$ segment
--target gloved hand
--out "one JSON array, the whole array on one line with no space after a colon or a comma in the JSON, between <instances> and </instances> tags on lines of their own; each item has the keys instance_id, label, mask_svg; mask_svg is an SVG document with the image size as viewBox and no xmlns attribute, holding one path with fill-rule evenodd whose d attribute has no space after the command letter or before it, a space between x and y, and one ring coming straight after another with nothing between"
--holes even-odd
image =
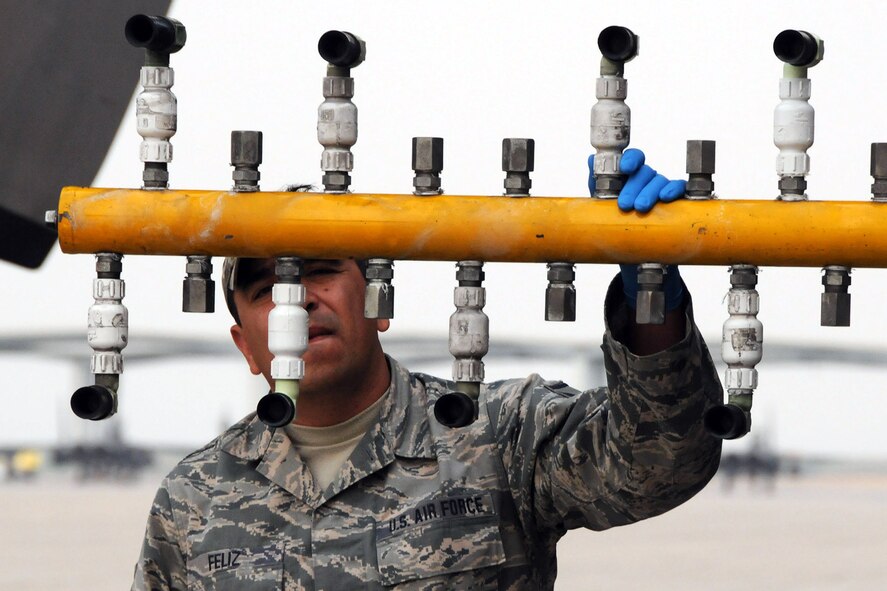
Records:
<instances>
[{"instance_id":1,"label":"gloved hand","mask_svg":"<svg viewBox=\"0 0 887 591\"><path fill-rule=\"evenodd\" d=\"M636 210L640 213L649 212L658 201L669 202L685 196L686 180L669 180L645 164L645 154L639 149L626 149L623 154L620 165L621 172L629 176L617 200L618 207L624 211ZM674 310L682 304L684 297L682 283L677 265L668 265L663 285L666 311ZM624 294L630 307L635 308L638 290L638 276L637 265L629 264L620 264ZM588 157L589 172L588 183L590 194L594 194L595 186L594 171L594 154Z\"/></svg>"},{"instance_id":2,"label":"gloved hand","mask_svg":"<svg viewBox=\"0 0 887 591\"><path fill-rule=\"evenodd\" d=\"M649 212L658 201L670 202L684 196L687 182L683 180L669 180L645 164L645 154L640 150L631 148L624 151L620 164L620 171L629 176L617 200L619 208L624 211L629 211L633 209L641 213ZM594 194L595 186L594 171L594 154L588 157L589 174L588 183L590 194Z\"/></svg>"}]
</instances>

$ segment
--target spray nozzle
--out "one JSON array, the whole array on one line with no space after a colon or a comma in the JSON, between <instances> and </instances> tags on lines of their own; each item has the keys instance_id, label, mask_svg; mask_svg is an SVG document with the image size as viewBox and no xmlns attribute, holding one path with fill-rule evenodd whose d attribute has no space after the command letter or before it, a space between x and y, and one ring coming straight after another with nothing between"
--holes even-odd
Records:
<instances>
[{"instance_id":1,"label":"spray nozzle","mask_svg":"<svg viewBox=\"0 0 887 591\"><path fill-rule=\"evenodd\" d=\"M789 65L801 68L808 68L816 65L823 59L824 51L824 42L817 36L806 31L796 30L784 30L774 38L773 48L775 55L782 61Z\"/></svg>"},{"instance_id":2,"label":"spray nozzle","mask_svg":"<svg viewBox=\"0 0 887 591\"><path fill-rule=\"evenodd\" d=\"M323 34L318 41L318 51L321 57L333 66L344 68L354 68L364 61L366 53L366 45L364 41L352 33L332 30Z\"/></svg>"},{"instance_id":3,"label":"spray nozzle","mask_svg":"<svg viewBox=\"0 0 887 591\"><path fill-rule=\"evenodd\" d=\"M187 36L185 27L179 21L165 17L138 14L131 17L125 24L124 33L127 40L132 46L146 49L146 65L169 65L169 54L179 51L185 44Z\"/></svg>"},{"instance_id":4,"label":"spray nozzle","mask_svg":"<svg viewBox=\"0 0 887 591\"><path fill-rule=\"evenodd\" d=\"M629 61L638 55L639 41L639 37L629 29L621 26L609 26L601 31L598 38L598 46L603 56L610 61L618 63L624 63Z\"/></svg>"}]
</instances>

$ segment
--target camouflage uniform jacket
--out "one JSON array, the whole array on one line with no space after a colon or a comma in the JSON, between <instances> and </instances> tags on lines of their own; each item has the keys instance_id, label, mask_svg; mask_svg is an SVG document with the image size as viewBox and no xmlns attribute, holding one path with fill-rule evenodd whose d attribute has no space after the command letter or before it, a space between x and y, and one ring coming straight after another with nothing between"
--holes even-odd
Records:
<instances>
[{"instance_id":1,"label":"camouflage uniform jacket","mask_svg":"<svg viewBox=\"0 0 887 591\"><path fill-rule=\"evenodd\" d=\"M603 345L609 387L581 392L536 376L493 383L482 388L479 421L460 429L444 428L433 419L433 402L454 384L427 375L411 373L391 359L392 381L377 424L368 431L327 490L320 490L283 430L269 428L251 415L184 460L165 479L151 509L143 548L135 573L134 589L261 590L435 589L553 589L556 572L555 543L570 528L584 527L601 530L651 517L679 505L701 489L717 469L721 444L703 431L700 418L707 407L722 400L722 392L707 349L698 334L688 302L686 338L664 352L644 358L633 355L618 340L620 310L611 310Z\"/></svg>"}]
</instances>

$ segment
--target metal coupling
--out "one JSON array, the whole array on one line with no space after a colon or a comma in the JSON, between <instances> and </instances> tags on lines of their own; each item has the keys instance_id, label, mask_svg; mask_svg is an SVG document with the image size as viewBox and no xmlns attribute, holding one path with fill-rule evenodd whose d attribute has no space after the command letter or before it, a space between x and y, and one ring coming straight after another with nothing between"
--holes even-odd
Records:
<instances>
[{"instance_id":1,"label":"metal coupling","mask_svg":"<svg viewBox=\"0 0 887 591\"><path fill-rule=\"evenodd\" d=\"M714 187L713 176L715 169L716 142L711 140L687 140L686 171L689 177L686 188L686 197L690 200L704 200L713 198Z\"/></svg>"},{"instance_id":2,"label":"metal coupling","mask_svg":"<svg viewBox=\"0 0 887 591\"><path fill-rule=\"evenodd\" d=\"M140 159L144 163L143 176L143 188L149 190L162 190L167 188L169 179L168 164L173 158L173 147L170 140L177 130L177 101L175 95L170 90L174 83L174 72L172 68L163 66L146 66L141 68L140 79L143 90L136 98L137 131L143 139L140 145Z\"/></svg>"},{"instance_id":3,"label":"metal coupling","mask_svg":"<svg viewBox=\"0 0 887 591\"><path fill-rule=\"evenodd\" d=\"M323 92L324 100L318 108L317 134L319 143L324 147L321 157L322 180L326 193L346 193L351 183L350 173L353 168L353 155L350 148L357 142L358 129L357 108L352 101L354 94L354 79L350 77L350 69L362 63L366 52L366 45L359 37L344 31L327 31L318 41L318 53L328 62L327 76L323 78Z\"/></svg>"},{"instance_id":4,"label":"metal coupling","mask_svg":"<svg viewBox=\"0 0 887 591\"><path fill-rule=\"evenodd\" d=\"M871 187L872 195L872 201L877 202L887 202L887 143L871 143L870 171L874 181Z\"/></svg>"},{"instance_id":5,"label":"metal coupling","mask_svg":"<svg viewBox=\"0 0 887 591\"><path fill-rule=\"evenodd\" d=\"M534 160L535 140L530 138L505 138L502 142L502 170L507 174L504 181L505 195L512 197L522 197L529 196L529 192L532 185L530 174L534 169Z\"/></svg>"},{"instance_id":6,"label":"metal coupling","mask_svg":"<svg viewBox=\"0 0 887 591\"><path fill-rule=\"evenodd\" d=\"M591 144L596 149L593 173L596 181L594 198L617 198L625 182L625 177L620 170L622 152L630 143L631 112L625 101L627 97L627 81L623 76L624 64L638 55L639 39L630 29L618 26L611 26L602 30L598 38L598 46L602 55L600 76L596 81L596 102L591 111Z\"/></svg>"},{"instance_id":7,"label":"metal coupling","mask_svg":"<svg viewBox=\"0 0 887 591\"><path fill-rule=\"evenodd\" d=\"M732 439L744 436L751 428L751 409L754 390L757 386L757 371L754 367L762 360L763 348L763 325L757 317L759 310L759 295L756 289L758 268L752 265L733 265L730 269L731 288L727 294L729 316L723 327L721 352L723 361L727 364L724 385L728 393L728 403L710 408L703 417L704 427L714 436L725 439Z\"/></svg>"},{"instance_id":8,"label":"metal coupling","mask_svg":"<svg viewBox=\"0 0 887 591\"><path fill-rule=\"evenodd\" d=\"M851 302L851 295L848 291L851 283L851 268L844 266L831 265L823 268L822 284L824 288L821 298L821 326L838 326L845 327L850 326Z\"/></svg>"},{"instance_id":9,"label":"metal coupling","mask_svg":"<svg viewBox=\"0 0 887 591\"><path fill-rule=\"evenodd\" d=\"M412 137L412 146L411 163L414 174L413 184L415 196L427 196L443 194L440 175L443 169L443 138L437 137Z\"/></svg>"},{"instance_id":10,"label":"metal coupling","mask_svg":"<svg viewBox=\"0 0 887 591\"><path fill-rule=\"evenodd\" d=\"M140 145L140 159L144 164L143 175L143 188L147 190L162 190L168 188L169 177L168 164L173 158L173 149L169 140L177 131L177 99L170 89L174 83L174 71L169 66L170 54L179 51L185 44L187 38L186 29L179 21L165 17L138 14L128 19L123 33L131 45L145 49L145 62L140 71L140 82L143 88L136 99L137 130L143 139Z\"/></svg>"},{"instance_id":11,"label":"metal coupling","mask_svg":"<svg viewBox=\"0 0 887 591\"><path fill-rule=\"evenodd\" d=\"M44 223L47 228L53 231L57 231L59 215L57 210L46 210L44 216Z\"/></svg>"},{"instance_id":12,"label":"metal coupling","mask_svg":"<svg viewBox=\"0 0 887 591\"><path fill-rule=\"evenodd\" d=\"M482 311L485 304L485 290L482 286L484 275L482 261L459 261L457 265L456 277L459 285L454 289L454 303L457 310L450 316L449 333L449 351L454 356L453 377L459 390L476 399L479 391L478 387L484 378L484 365L482 359L489 349L489 317Z\"/></svg>"},{"instance_id":13,"label":"metal coupling","mask_svg":"<svg viewBox=\"0 0 887 591\"><path fill-rule=\"evenodd\" d=\"M479 261L459 261L457 265L456 277L458 284L454 291L455 312L451 315L449 325L449 350L453 357L453 380L456 384L456 391L444 394L435 402L434 409L436 420L443 425L452 428L464 427L473 423L478 418L478 402L481 384L484 378L484 365L482 359L489 349L489 319L483 311L485 303L485 289L481 286L484 279L483 263Z\"/></svg>"},{"instance_id":14,"label":"metal coupling","mask_svg":"<svg viewBox=\"0 0 887 591\"><path fill-rule=\"evenodd\" d=\"M366 289L364 317L371 319L390 319L394 317L394 288L392 284L393 276L393 261L387 259L373 258L367 261L365 276L366 280Z\"/></svg>"},{"instance_id":15,"label":"metal coupling","mask_svg":"<svg viewBox=\"0 0 887 591\"><path fill-rule=\"evenodd\" d=\"M117 409L117 392L119 385L119 376L123 371L123 360L122 351L128 343L128 311L122 302L125 295L125 282L121 279L122 269L122 255L114 253L98 253L96 257L96 277L93 281L93 303L88 312L87 340L94 352L90 362L90 371L95 377L95 385L80 388L73 394L70 402L72 410L78 417L90 420L101 420L114 414Z\"/></svg>"},{"instance_id":16,"label":"metal coupling","mask_svg":"<svg viewBox=\"0 0 887 591\"><path fill-rule=\"evenodd\" d=\"M230 165L235 168L232 173L233 183L233 191L238 192L254 192L259 190L259 181L261 177L258 166L262 163L262 153L263 133L259 131L232 131L230 140L231 154Z\"/></svg>"},{"instance_id":17,"label":"metal coupling","mask_svg":"<svg viewBox=\"0 0 887 591\"><path fill-rule=\"evenodd\" d=\"M636 301L636 323L660 325L665 322L665 296L663 288L665 277L667 271L666 266L658 263L643 263L638 266L638 289Z\"/></svg>"},{"instance_id":18,"label":"metal coupling","mask_svg":"<svg viewBox=\"0 0 887 591\"><path fill-rule=\"evenodd\" d=\"M545 294L545 321L560 321L571 322L576 320L576 291L574 283L575 277L574 264L561 262L555 262L547 264L548 270L547 274L548 284Z\"/></svg>"},{"instance_id":19,"label":"metal coupling","mask_svg":"<svg viewBox=\"0 0 887 591\"><path fill-rule=\"evenodd\" d=\"M809 102L811 95L811 82L807 75L807 70L821 61L824 51L824 44L821 39L805 31L784 30L775 38L773 46L775 55L785 64L783 75L779 82L779 102L774 111L774 142L779 151L776 162L776 169L778 177L779 200L790 201L807 201L807 187L806 176L810 170L810 158L806 151L814 144L814 109Z\"/></svg>"},{"instance_id":20,"label":"metal coupling","mask_svg":"<svg viewBox=\"0 0 887 591\"><path fill-rule=\"evenodd\" d=\"M186 271L186 276L183 282L183 296L182 311L188 313L213 313L215 308L215 283L212 279L213 268L210 256L196 255L187 256Z\"/></svg>"},{"instance_id":21,"label":"metal coupling","mask_svg":"<svg viewBox=\"0 0 887 591\"><path fill-rule=\"evenodd\" d=\"M308 347L308 313L304 307L306 295L305 288L300 284L301 272L301 261L294 256L277 257L275 266L276 282L272 288L272 300L274 305L268 314L268 347L273 356L271 363L271 376L274 381L274 391L263 397L257 405L257 417L271 427L282 427L295 419L300 380L304 377L304 361L302 357Z\"/></svg>"}]
</instances>

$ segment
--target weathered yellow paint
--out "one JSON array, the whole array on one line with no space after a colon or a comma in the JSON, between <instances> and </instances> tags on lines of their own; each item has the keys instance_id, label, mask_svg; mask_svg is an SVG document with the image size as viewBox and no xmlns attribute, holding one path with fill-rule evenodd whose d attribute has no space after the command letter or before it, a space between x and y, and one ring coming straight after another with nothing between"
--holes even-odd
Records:
<instances>
[{"instance_id":1,"label":"weathered yellow paint","mask_svg":"<svg viewBox=\"0 0 887 591\"><path fill-rule=\"evenodd\" d=\"M238 193L223 191L153 191L65 187L60 195L58 232L61 248L66 253L114 252L123 254L245 256L259 257L288 254L307 258L378 257L400 260L567 261L579 263L655 262L706 265L745 263L767 266L820 266L831 264L859 267L887 267L887 205L868 201L796 202L746 200L678 201L644 215L619 211L614 201L585 198L508 198L500 196L433 196L272 192Z\"/></svg>"}]
</instances>

